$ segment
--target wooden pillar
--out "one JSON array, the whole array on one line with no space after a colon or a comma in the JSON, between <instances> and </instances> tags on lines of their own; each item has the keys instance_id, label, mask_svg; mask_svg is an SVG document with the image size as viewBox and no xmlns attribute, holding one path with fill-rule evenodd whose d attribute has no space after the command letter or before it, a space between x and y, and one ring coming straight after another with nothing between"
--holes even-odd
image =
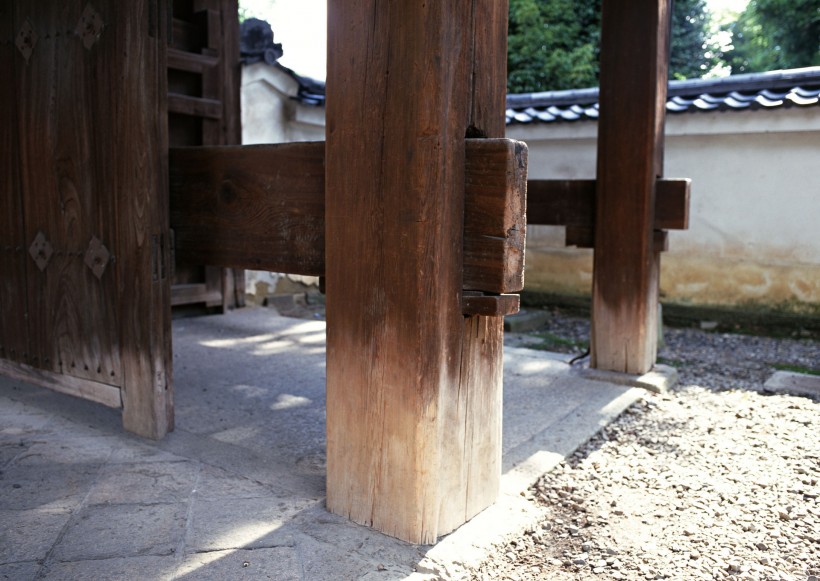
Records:
<instances>
[{"instance_id":1,"label":"wooden pillar","mask_svg":"<svg viewBox=\"0 0 820 581\"><path fill-rule=\"evenodd\" d=\"M327 384L328 510L415 543L431 543L493 502L497 494L501 467L501 387L503 330L501 317L461 316L464 196L465 136L503 137L506 66L507 2L494 0L419 2L404 0L330 0L328 8L328 48L326 174Z\"/></svg>"},{"instance_id":2,"label":"wooden pillar","mask_svg":"<svg viewBox=\"0 0 820 581\"><path fill-rule=\"evenodd\" d=\"M663 138L667 79L670 0L638 0L631 2L603 1L602 27L595 242L592 315L592 367L630 373L644 373L654 365L657 348L657 315L660 248L654 239L655 191L656 178L661 177L663 164Z\"/></svg>"}]
</instances>

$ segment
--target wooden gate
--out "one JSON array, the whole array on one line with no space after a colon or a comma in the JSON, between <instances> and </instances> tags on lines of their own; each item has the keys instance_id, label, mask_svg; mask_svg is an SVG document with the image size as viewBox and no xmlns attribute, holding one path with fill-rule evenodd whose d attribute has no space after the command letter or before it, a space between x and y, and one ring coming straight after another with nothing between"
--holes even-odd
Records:
<instances>
[{"instance_id":1,"label":"wooden gate","mask_svg":"<svg viewBox=\"0 0 820 581\"><path fill-rule=\"evenodd\" d=\"M69 0L45 3L34 0L1 0L0 79L0 141L3 150L0 165L0 302L3 325L0 329L0 372L122 409L126 429L158 439L171 427L169 239L167 221L167 173L164 159L167 148L165 59L168 24L167 5L153 0L122 2L115 0Z\"/></svg>"}]
</instances>

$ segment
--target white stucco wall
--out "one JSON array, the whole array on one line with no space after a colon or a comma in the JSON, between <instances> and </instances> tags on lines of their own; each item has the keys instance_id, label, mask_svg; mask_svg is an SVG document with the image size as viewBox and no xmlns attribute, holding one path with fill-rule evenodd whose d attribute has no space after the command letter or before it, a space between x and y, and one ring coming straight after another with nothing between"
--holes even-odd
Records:
<instances>
[{"instance_id":1,"label":"white stucco wall","mask_svg":"<svg viewBox=\"0 0 820 581\"><path fill-rule=\"evenodd\" d=\"M693 179L689 230L670 232L670 249L662 258L661 294L664 300L680 304L733 305L754 305L800 312L820 312L820 118L820 107L763 111L723 112L668 115L666 131L665 176ZM534 178L594 178L597 122L508 126L507 137L523 140L529 144L529 173ZM563 227L531 227L528 232L526 289L553 293L588 294L591 287L592 251L563 247Z\"/></svg>"},{"instance_id":2,"label":"white stucco wall","mask_svg":"<svg viewBox=\"0 0 820 581\"><path fill-rule=\"evenodd\" d=\"M298 83L284 71L263 63L257 63L242 67L241 101L242 119L242 138L244 144L275 143L303 141L323 141L325 134L325 112L323 107L304 104L294 99L298 92Z\"/></svg>"}]
</instances>

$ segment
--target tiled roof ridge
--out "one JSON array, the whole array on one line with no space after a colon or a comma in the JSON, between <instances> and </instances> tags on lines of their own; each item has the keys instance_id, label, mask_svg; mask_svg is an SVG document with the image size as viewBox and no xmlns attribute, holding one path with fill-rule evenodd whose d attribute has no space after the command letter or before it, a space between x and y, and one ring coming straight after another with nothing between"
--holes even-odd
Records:
<instances>
[{"instance_id":1,"label":"tiled roof ridge","mask_svg":"<svg viewBox=\"0 0 820 581\"><path fill-rule=\"evenodd\" d=\"M692 79L669 82L666 106L667 111L673 114L718 111L733 111L815 106L820 104L820 66L806 68L755 73L712 79ZM595 120L599 117L598 99L599 88L580 89L512 95L507 96L506 123L513 124L547 123Z\"/></svg>"},{"instance_id":2,"label":"tiled roof ridge","mask_svg":"<svg viewBox=\"0 0 820 581\"><path fill-rule=\"evenodd\" d=\"M277 61L284 53L281 43L273 43L274 36L271 26L267 21L255 18L248 18L240 26L240 53L242 65L247 65L261 62L282 71L295 80L298 85L297 95L293 98L307 105L323 106L325 101L325 82L297 74L296 72Z\"/></svg>"},{"instance_id":3,"label":"tiled roof ridge","mask_svg":"<svg viewBox=\"0 0 820 581\"><path fill-rule=\"evenodd\" d=\"M791 88L802 85L820 85L820 66L804 68L743 74L717 78L701 79L671 80L668 86L668 97L694 95L709 93L721 94L725 93L758 91L781 87ZM528 107L542 107L552 105L590 105L598 102L599 87L551 91L507 95L507 107L516 109Z\"/></svg>"}]
</instances>

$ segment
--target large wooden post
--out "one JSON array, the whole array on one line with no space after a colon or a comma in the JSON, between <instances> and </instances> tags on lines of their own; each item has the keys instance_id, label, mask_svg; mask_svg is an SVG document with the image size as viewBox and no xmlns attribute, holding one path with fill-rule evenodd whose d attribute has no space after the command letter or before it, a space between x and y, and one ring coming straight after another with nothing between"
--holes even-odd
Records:
<instances>
[{"instance_id":1,"label":"large wooden post","mask_svg":"<svg viewBox=\"0 0 820 581\"><path fill-rule=\"evenodd\" d=\"M431 2L367 0L330 0L328 10L328 53L326 171L327 385L328 509L411 542L428 543L454 529L495 500L500 476L501 431L502 319L462 315L462 257L464 202L465 136L503 136L506 65L507 1L488 0Z\"/></svg>"},{"instance_id":2,"label":"large wooden post","mask_svg":"<svg viewBox=\"0 0 820 581\"><path fill-rule=\"evenodd\" d=\"M631 2L603 1L602 27L596 213L592 316L592 367L630 373L644 373L654 365L657 348L657 317L660 240L655 241L655 185L663 166L663 142L668 62L669 0L638 0Z\"/></svg>"}]
</instances>

